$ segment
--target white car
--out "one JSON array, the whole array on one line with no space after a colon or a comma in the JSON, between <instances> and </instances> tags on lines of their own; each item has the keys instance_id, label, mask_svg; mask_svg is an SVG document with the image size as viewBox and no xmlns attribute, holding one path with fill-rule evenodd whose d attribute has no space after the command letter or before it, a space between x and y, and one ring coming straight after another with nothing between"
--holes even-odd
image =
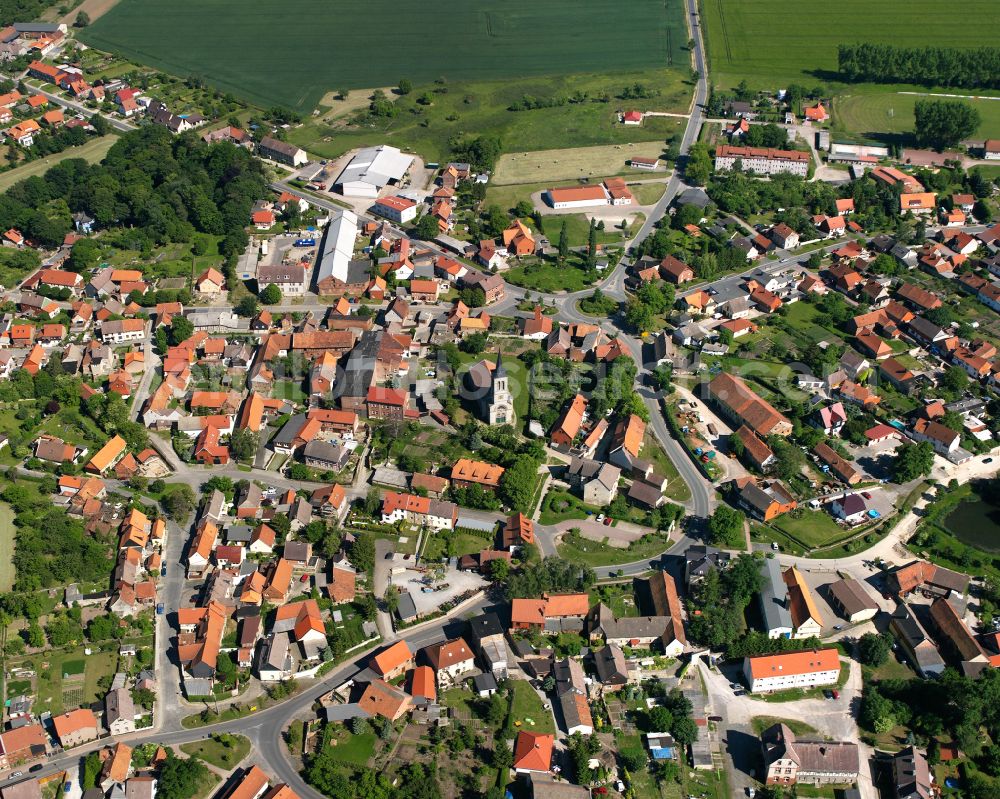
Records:
<instances>
[{"instance_id":1,"label":"white car","mask_svg":"<svg viewBox=\"0 0 1000 799\"><path fill-rule=\"evenodd\" d=\"M603 524L603 523L605 519L605 514L602 513L597 516L595 520L597 524Z\"/></svg>"}]
</instances>

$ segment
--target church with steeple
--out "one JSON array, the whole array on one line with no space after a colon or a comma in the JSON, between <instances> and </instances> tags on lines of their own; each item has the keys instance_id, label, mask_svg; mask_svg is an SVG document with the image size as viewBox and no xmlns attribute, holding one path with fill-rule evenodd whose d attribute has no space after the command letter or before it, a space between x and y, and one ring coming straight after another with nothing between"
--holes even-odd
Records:
<instances>
[{"instance_id":1,"label":"church with steeple","mask_svg":"<svg viewBox=\"0 0 1000 799\"><path fill-rule=\"evenodd\" d=\"M509 385L509 378L502 359L502 354L498 350L496 363L485 359L472 365L465 377L465 385L472 395L470 399L474 401L477 416L484 422L493 425L515 424L515 413Z\"/></svg>"},{"instance_id":2,"label":"church with steeple","mask_svg":"<svg viewBox=\"0 0 1000 799\"><path fill-rule=\"evenodd\" d=\"M498 425L513 424L515 418L513 404L508 383L508 377L502 362L502 353L498 350L496 364L491 374L491 385L489 393L486 399L486 420L491 425Z\"/></svg>"}]
</instances>

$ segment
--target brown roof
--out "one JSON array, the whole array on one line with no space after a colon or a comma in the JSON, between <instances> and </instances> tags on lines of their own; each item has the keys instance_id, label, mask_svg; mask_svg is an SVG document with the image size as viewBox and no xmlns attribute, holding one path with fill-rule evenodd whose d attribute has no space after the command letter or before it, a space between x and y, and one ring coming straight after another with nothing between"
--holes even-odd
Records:
<instances>
[{"instance_id":1,"label":"brown roof","mask_svg":"<svg viewBox=\"0 0 1000 799\"><path fill-rule=\"evenodd\" d=\"M861 583L853 578L848 577L838 580L829 586L829 592L844 609L846 615L851 616L859 612L870 609L878 609L878 605L864 588Z\"/></svg>"},{"instance_id":2,"label":"brown roof","mask_svg":"<svg viewBox=\"0 0 1000 799\"><path fill-rule=\"evenodd\" d=\"M941 633L955 649L964 661L982 660L987 657L983 649L973 634L950 603L945 598L938 598L931 605L930 614Z\"/></svg>"},{"instance_id":3,"label":"brown roof","mask_svg":"<svg viewBox=\"0 0 1000 799\"><path fill-rule=\"evenodd\" d=\"M462 637L427 647L424 651L432 667L437 671L448 668L458 663L473 659L474 655L471 648Z\"/></svg>"},{"instance_id":4,"label":"brown roof","mask_svg":"<svg viewBox=\"0 0 1000 799\"><path fill-rule=\"evenodd\" d=\"M769 403L750 389L742 379L723 371L713 379L709 385L710 394L721 404L729 409L731 413L753 430L762 435L768 435L780 424L790 425L790 422Z\"/></svg>"},{"instance_id":5,"label":"brown roof","mask_svg":"<svg viewBox=\"0 0 1000 799\"><path fill-rule=\"evenodd\" d=\"M373 716L382 716L391 720L397 719L409 704L410 698L405 692L381 680L373 680L368 685L358 703L360 707Z\"/></svg>"}]
</instances>

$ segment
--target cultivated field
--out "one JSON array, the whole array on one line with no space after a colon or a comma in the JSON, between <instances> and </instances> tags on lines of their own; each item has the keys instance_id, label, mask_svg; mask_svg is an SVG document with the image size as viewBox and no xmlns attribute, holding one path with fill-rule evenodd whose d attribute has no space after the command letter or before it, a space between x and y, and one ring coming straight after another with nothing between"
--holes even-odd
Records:
<instances>
[{"instance_id":1,"label":"cultivated field","mask_svg":"<svg viewBox=\"0 0 1000 799\"><path fill-rule=\"evenodd\" d=\"M779 88L790 82L802 83L808 87L836 78L838 44L854 42L885 42L905 46L935 45L957 47L994 45L1000 35L1000 20L994 0L966 0L960 7L937 0L890 0L874 3L869 0L844 0L833 4L814 0L791 3L786 0L705 0L702 5L712 81L720 87L731 87L745 79L752 85L762 88Z\"/></svg>"},{"instance_id":2,"label":"cultivated field","mask_svg":"<svg viewBox=\"0 0 1000 799\"><path fill-rule=\"evenodd\" d=\"M914 130L914 105L921 97L910 94L888 93L883 91L874 93L855 93L850 91L837 97L833 105L834 127L850 133L866 136L876 133L908 133ZM978 110L982 118L980 129L970 138L1000 138L1000 100L977 99L965 100Z\"/></svg>"},{"instance_id":3,"label":"cultivated field","mask_svg":"<svg viewBox=\"0 0 1000 799\"><path fill-rule=\"evenodd\" d=\"M643 142L638 143L575 148L571 149L511 153L500 157L492 183L502 185L550 181L572 180L582 177L609 176L618 174L639 176L662 177L662 172L651 173L629 167L626 162L631 156L660 157L665 149L662 142Z\"/></svg>"},{"instance_id":4,"label":"cultivated field","mask_svg":"<svg viewBox=\"0 0 1000 799\"><path fill-rule=\"evenodd\" d=\"M631 0L627 4L608 0L511 0L503 4L494 0L429 0L423 3L400 3L395 0L285 0L280 6L224 0L124 0L78 34L89 45L120 52L178 76L198 75L210 83L264 106L280 104L300 110L312 109L327 90L393 85L404 76L419 85L443 77L449 80L518 78L542 75L642 69L675 65L687 68L687 34L681 0Z\"/></svg>"},{"instance_id":5,"label":"cultivated field","mask_svg":"<svg viewBox=\"0 0 1000 799\"><path fill-rule=\"evenodd\" d=\"M16 183L30 177L41 175L62 161L72 158L81 158L91 163L100 162L118 139L116 135L109 135L93 139L78 147L71 147L61 153L55 154L27 163L12 170L0 173L0 192L5 192Z\"/></svg>"}]
</instances>

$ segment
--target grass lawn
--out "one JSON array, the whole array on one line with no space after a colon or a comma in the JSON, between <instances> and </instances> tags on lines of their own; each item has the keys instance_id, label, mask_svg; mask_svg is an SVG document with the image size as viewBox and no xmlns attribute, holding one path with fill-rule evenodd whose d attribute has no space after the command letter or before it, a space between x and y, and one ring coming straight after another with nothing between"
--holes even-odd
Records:
<instances>
[{"instance_id":1,"label":"grass lawn","mask_svg":"<svg viewBox=\"0 0 1000 799\"><path fill-rule=\"evenodd\" d=\"M578 543L569 541L566 537L558 546L558 553L560 557L573 562L593 567L610 566L654 558L670 547L670 539L664 535L656 535L649 541L637 541L627 548L612 547L604 541L597 542L581 537Z\"/></svg>"},{"instance_id":2,"label":"grass lawn","mask_svg":"<svg viewBox=\"0 0 1000 799\"><path fill-rule=\"evenodd\" d=\"M626 175L636 177L643 173L627 165L627 161L634 156L661 157L665 149L663 143L656 141L586 147L558 150L549 149L531 152L518 152L506 154L499 159L491 185L502 185L574 180L583 177Z\"/></svg>"},{"instance_id":3,"label":"grass lawn","mask_svg":"<svg viewBox=\"0 0 1000 799\"><path fill-rule=\"evenodd\" d=\"M795 735L804 736L816 735L818 731L813 727L801 721L785 719L771 716L757 716L752 719L752 727L754 731L758 736L766 729L778 723L785 723Z\"/></svg>"},{"instance_id":4,"label":"grass lawn","mask_svg":"<svg viewBox=\"0 0 1000 799\"><path fill-rule=\"evenodd\" d=\"M523 362L510 354L510 347L503 350L506 357L503 364L508 374L508 386L513 400L515 413L519 424L524 422L527 417L528 411L529 388L528 383L528 372ZM498 340L494 340L488 346L488 351L479 355L461 354L463 365L475 363L483 359L496 363L496 349Z\"/></svg>"},{"instance_id":5,"label":"grass lawn","mask_svg":"<svg viewBox=\"0 0 1000 799\"><path fill-rule=\"evenodd\" d=\"M666 182L657 182L632 185L629 189L640 205L652 205L659 201L665 192L666 186Z\"/></svg>"},{"instance_id":6,"label":"grass lawn","mask_svg":"<svg viewBox=\"0 0 1000 799\"><path fill-rule=\"evenodd\" d=\"M588 245L589 240L590 218L583 214L554 214L542 216L542 232L552 242L558 242L562 227L566 223L568 241L571 247ZM613 225L606 223L605 230L597 230L597 243L603 245L623 245L623 234L617 222Z\"/></svg>"},{"instance_id":7,"label":"grass lawn","mask_svg":"<svg viewBox=\"0 0 1000 799\"><path fill-rule=\"evenodd\" d=\"M344 733L337 736L331 742L333 749L333 759L343 763L358 766L366 766L373 755L377 739L375 732L367 732L356 736L344 730Z\"/></svg>"},{"instance_id":8,"label":"grass lawn","mask_svg":"<svg viewBox=\"0 0 1000 799\"><path fill-rule=\"evenodd\" d=\"M935 0L892 0L875 4L862 0L846 0L833 6L812 2L796 5L794 13L788 13L789 7L785 0L708 0L702 6L712 80L721 87L734 86L744 79L753 86L776 88L795 82L810 86L836 79L838 45L842 43L879 41L878 31L892 31L892 44L911 47L938 44L951 47L993 46L999 31L995 7L989 0L971 0L962 7L962 15L955 15L952 8ZM970 18L983 24L968 25Z\"/></svg>"},{"instance_id":9,"label":"grass lawn","mask_svg":"<svg viewBox=\"0 0 1000 799\"><path fill-rule=\"evenodd\" d=\"M546 293L573 292L586 289L599 279L599 273L584 269L582 263L578 266L571 263L560 265L553 260L535 260L526 265L513 267L502 275L506 281L530 290Z\"/></svg>"},{"instance_id":10,"label":"grass lawn","mask_svg":"<svg viewBox=\"0 0 1000 799\"><path fill-rule=\"evenodd\" d=\"M272 396L287 400L296 403L305 403L308 398L303 388L301 383L289 380L275 381Z\"/></svg>"},{"instance_id":11,"label":"grass lawn","mask_svg":"<svg viewBox=\"0 0 1000 799\"><path fill-rule=\"evenodd\" d=\"M773 525L795 539L811 547L821 547L847 535L848 531L838 526L830 514L823 511L801 509L785 514L773 521Z\"/></svg>"},{"instance_id":12,"label":"grass lawn","mask_svg":"<svg viewBox=\"0 0 1000 799\"><path fill-rule=\"evenodd\" d=\"M328 90L394 85L403 77L419 85L442 77L449 80L494 79L603 70L640 70L673 65L686 68L689 62L685 46L688 38L681 1L637 0L624 6L604 0L552 0L544 4L521 0L502 5L488 0L473 0L459 5L441 0L404 6L387 0L345 0L335 4L290 0L281 6L281 19L295 20L302 29L290 28L286 36L272 36L277 19L273 7L244 5L232 0L181 0L166 5L155 0L124 0L85 30L82 39L90 45L120 53L179 76L200 75L210 84L264 106L279 104L301 110L312 109ZM428 58L424 46L397 47L392 59L372 59L371 36L351 34L386 23L417 41L445 42L435 58ZM266 64L259 57L259 44L267 39L270 53ZM227 19L226 36L218 36L218 20Z\"/></svg>"},{"instance_id":13,"label":"grass lawn","mask_svg":"<svg viewBox=\"0 0 1000 799\"><path fill-rule=\"evenodd\" d=\"M545 709L542 700L534 689L526 680L512 680L514 694L511 709L514 724L516 729L524 729L534 732L555 734L554 722L551 711Z\"/></svg>"},{"instance_id":14,"label":"grass lawn","mask_svg":"<svg viewBox=\"0 0 1000 799\"><path fill-rule=\"evenodd\" d=\"M232 745L228 746L214 737L196 742L185 744L180 747L182 751L193 757L197 757L212 765L225 770L231 770L247 755L250 749L249 739L235 734L232 738Z\"/></svg>"},{"instance_id":15,"label":"grass lawn","mask_svg":"<svg viewBox=\"0 0 1000 799\"><path fill-rule=\"evenodd\" d=\"M440 560L449 554L448 540L453 541L452 548L452 555L459 557L468 554L475 554L490 546L490 541L481 537L467 533L458 532L448 537L440 533L429 534L422 556L424 560L435 562Z\"/></svg>"},{"instance_id":16,"label":"grass lawn","mask_svg":"<svg viewBox=\"0 0 1000 799\"><path fill-rule=\"evenodd\" d=\"M856 91L853 87L849 92L839 96L833 106L833 121L835 129L866 137L881 133L911 133L914 128L914 105L921 97L910 94L902 94L886 91L882 86L869 91ZM984 99L964 101L976 108L982 118L981 126L971 138L992 138L1000 136L1000 101Z\"/></svg>"},{"instance_id":17,"label":"grass lawn","mask_svg":"<svg viewBox=\"0 0 1000 799\"><path fill-rule=\"evenodd\" d=\"M595 515L600 513L600 509L586 504L582 500L566 491L556 490L549 490L544 499L539 517L539 522L544 525L552 525L568 519L582 520L587 518L588 512Z\"/></svg>"},{"instance_id":18,"label":"grass lawn","mask_svg":"<svg viewBox=\"0 0 1000 799\"><path fill-rule=\"evenodd\" d=\"M9 591L13 586L16 574L13 562L13 557L15 545L15 534L14 519L15 515L11 507L5 503L0 503L0 551L4 552L4 557L0 563L0 591Z\"/></svg>"},{"instance_id":19,"label":"grass lawn","mask_svg":"<svg viewBox=\"0 0 1000 799\"><path fill-rule=\"evenodd\" d=\"M96 137L84 144L77 147L72 147L58 153L26 163L12 170L0 173L0 192L5 192L16 183L27 178L41 175L64 160L72 158L81 158L90 163L100 162L118 139L116 135L110 134L102 137Z\"/></svg>"}]
</instances>

